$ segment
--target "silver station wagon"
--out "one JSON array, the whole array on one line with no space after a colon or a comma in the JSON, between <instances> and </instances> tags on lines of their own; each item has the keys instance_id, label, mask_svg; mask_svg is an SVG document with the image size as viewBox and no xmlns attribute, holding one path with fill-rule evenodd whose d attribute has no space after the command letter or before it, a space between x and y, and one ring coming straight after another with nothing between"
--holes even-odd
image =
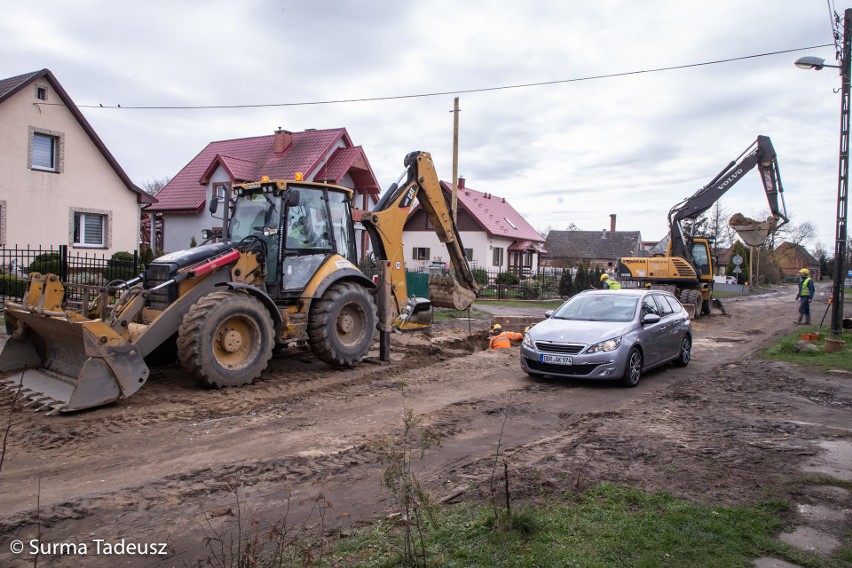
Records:
<instances>
[{"instance_id":1,"label":"silver station wagon","mask_svg":"<svg viewBox=\"0 0 852 568\"><path fill-rule=\"evenodd\" d=\"M619 290L588 290L573 296L553 312L547 312L548 318L529 329L523 339L520 355L520 366L528 375L598 379L618 379L623 386L636 387L643 372L669 362L683 368L690 362L692 343L692 331L689 316L680 303L673 295L665 291L648 289L623 289Z\"/></svg>"}]
</instances>

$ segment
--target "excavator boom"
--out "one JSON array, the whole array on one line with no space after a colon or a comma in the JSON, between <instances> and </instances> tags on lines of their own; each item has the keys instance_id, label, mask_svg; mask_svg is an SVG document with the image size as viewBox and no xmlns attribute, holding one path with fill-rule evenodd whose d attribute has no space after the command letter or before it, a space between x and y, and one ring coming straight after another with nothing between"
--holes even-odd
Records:
<instances>
[{"instance_id":1,"label":"excavator boom","mask_svg":"<svg viewBox=\"0 0 852 568\"><path fill-rule=\"evenodd\" d=\"M757 166L770 209L771 218L763 223L752 222L739 225L743 231L765 229L764 240L768 233L788 222L776 153L769 137L760 134L756 139L737 159L733 160L707 184L688 198L677 204L670 210L668 215L672 250L670 255L689 257L689 247L682 229L683 221L696 218L705 212L750 171ZM737 219L745 219L741 215Z\"/></svg>"}]
</instances>

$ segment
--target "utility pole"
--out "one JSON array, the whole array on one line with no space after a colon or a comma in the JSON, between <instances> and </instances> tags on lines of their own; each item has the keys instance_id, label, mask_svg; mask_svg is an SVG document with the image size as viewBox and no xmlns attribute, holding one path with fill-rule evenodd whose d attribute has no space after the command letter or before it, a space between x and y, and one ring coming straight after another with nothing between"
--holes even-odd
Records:
<instances>
[{"instance_id":1,"label":"utility pole","mask_svg":"<svg viewBox=\"0 0 852 568\"><path fill-rule=\"evenodd\" d=\"M457 199L458 177L458 143L459 121L459 97L454 97L454 108L452 112L454 115L453 142L453 154L452 177L452 193L451 210L453 222L457 222Z\"/></svg>"},{"instance_id":2,"label":"utility pole","mask_svg":"<svg viewBox=\"0 0 852 568\"><path fill-rule=\"evenodd\" d=\"M850 55L852 55L852 9L847 9L844 16L843 39L840 66L840 72L842 80L841 99L841 125L838 187L836 235L833 284L833 297L831 327L832 334L839 336L842 332L844 305L844 285L846 276L844 264L846 254L849 157L850 86Z\"/></svg>"}]
</instances>

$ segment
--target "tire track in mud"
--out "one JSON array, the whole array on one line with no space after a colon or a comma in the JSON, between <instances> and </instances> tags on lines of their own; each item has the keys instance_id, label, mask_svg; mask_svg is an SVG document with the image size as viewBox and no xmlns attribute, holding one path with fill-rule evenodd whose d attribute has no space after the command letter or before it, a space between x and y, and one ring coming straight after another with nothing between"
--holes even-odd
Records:
<instances>
[{"instance_id":1,"label":"tire track in mud","mask_svg":"<svg viewBox=\"0 0 852 568\"><path fill-rule=\"evenodd\" d=\"M393 388L399 374L431 366L437 361L468 356L480 347L478 336L466 337L458 333L434 339L411 340L393 345L391 365L363 363L354 368L334 370L314 360L308 349L287 353L272 360L263 375L252 384L238 389L209 390L195 386L178 367L154 369L147 384L134 396L114 405L67 415L47 416L22 408L13 410L9 448L27 447L41 451L61 450L65 453L78 450L101 438L119 435L128 430L144 432L162 423L190 423L261 414L268 418L283 418L291 414L290 408L307 403L319 404L323 396L346 396L350 391L369 385L379 388ZM0 415L9 415L15 394L4 390L0 395Z\"/></svg>"}]
</instances>

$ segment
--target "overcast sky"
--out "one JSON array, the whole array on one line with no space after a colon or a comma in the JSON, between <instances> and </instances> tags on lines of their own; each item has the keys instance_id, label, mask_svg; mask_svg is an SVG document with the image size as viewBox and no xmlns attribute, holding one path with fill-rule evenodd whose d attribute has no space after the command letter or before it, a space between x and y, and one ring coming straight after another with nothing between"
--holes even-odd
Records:
<instances>
[{"instance_id":1,"label":"overcast sky","mask_svg":"<svg viewBox=\"0 0 852 568\"><path fill-rule=\"evenodd\" d=\"M704 185L761 134L769 136L777 150L788 212L793 223L812 222L825 249L834 252L840 115L838 70L802 71L792 64L799 56L814 55L836 65L831 18L851 5L837 0L605 0L591 1L417 0L204 0L43 0L39 2L5 2L0 23L0 79L46 68L51 70L135 183L173 176L211 141L271 134L279 126L291 131L345 127L356 145L363 146L383 189L401 174L404 155L413 150L431 151L442 180L452 180L453 97L460 96L459 172L471 188L506 198L536 229L565 229L572 223L584 231L609 228L610 214L617 214L617 230L639 230L646 241L664 237L668 208ZM756 169L721 200L726 211L757 218L768 209ZM577 79L696 64L829 44L815 49L682 69L566 82ZM279 105L258 108L135 110L129 106ZM289 103L407 96L396 100L282 106ZM466 91L545 82L556 84L419 97L409 96L452 91Z\"/></svg>"}]
</instances>

